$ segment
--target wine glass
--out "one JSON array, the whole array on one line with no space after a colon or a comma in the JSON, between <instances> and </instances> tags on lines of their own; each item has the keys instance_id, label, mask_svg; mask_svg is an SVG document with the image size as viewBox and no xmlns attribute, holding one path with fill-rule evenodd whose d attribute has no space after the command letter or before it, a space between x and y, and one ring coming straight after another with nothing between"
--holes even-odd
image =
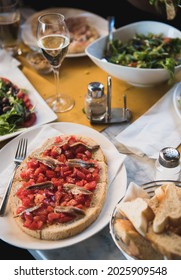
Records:
<instances>
[{"instance_id":1,"label":"wine glass","mask_svg":"<svg viewBox=\"0 0 181 280\"><path fill-rule=\"evenodd\" d=\"M68 29L66 25L64 15L57 13L47 13L42 15L38 17L37 34L37 42L39 47L40 47L45 58L48 60L52 67L54 75L56 87L56 94L50 97L46 100L48 104L52 107L53 111L57 113L60 112L64 112L69 110L73 108L74 104L74 100L69 96L64 94L60 94L59 89L59 70L62 63L67 53L70 40L70 35Z\"/></svg>"},{"instance_id":2,"label":"wine glass","mask_svg":"<svg viewBox=\"0 0 181 280\"><path fill-rule=\"evenodd\" d=\"M8 51L12 54L14 55L19 54L20 48L19 50L20 34L20 21L21 17L19 7L19 0L3 0L5 1L0 1L0 48Z\"/></svg>"}]
</instances>

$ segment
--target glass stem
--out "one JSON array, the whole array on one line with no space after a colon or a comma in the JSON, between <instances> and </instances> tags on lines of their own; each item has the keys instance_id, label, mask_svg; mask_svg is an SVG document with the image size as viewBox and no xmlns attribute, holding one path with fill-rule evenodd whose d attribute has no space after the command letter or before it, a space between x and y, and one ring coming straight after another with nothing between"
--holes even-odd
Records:
<instances>
[{"instance_id":1,"label":"glass stem","mask_svg":"<svg viewBox=\"0 0 181 280\"><path fill-rule=\"evenodd\" d=\"M53 67L54 79L55 79L56 93L56 101L59 102L60 102L59 98L60 98L59 83L60 85L59 69L60 68L57 68Z\"/></svg>"}]
</instances>

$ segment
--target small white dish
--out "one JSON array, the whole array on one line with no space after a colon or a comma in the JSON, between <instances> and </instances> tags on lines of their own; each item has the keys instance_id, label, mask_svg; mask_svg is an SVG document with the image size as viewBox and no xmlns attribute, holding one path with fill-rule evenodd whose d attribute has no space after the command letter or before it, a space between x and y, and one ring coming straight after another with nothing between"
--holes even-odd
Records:
<instances>
[{"instance_id":1,"label":"small white dish","mask_svg":"<svg viewBox=\"0 0 181 280\"><path fill-rule=\"evenodd\" d=\"M30 51L26 57L27 60L30 65L39 73L43 75L45 75L51 72L52 72L52 68L50 64L46 58L44 57L42 53L36 51L32 51L31 53Z\"/></svg>"}]
</instances>

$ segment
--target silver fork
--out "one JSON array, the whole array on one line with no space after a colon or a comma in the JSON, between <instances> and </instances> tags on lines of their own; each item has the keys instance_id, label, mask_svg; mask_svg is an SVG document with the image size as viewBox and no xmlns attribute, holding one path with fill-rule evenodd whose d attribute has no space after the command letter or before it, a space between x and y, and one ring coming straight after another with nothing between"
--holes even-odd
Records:
<instances>
[{"instance_id":1,"label":"silver fork","mask_svg":"<svg viewBox=\"0 0 181 280\"><path fill-rule=\"evenodd\" d=\"M18 167L25 158L27 153L27 145L28 141L27 139L21 138L19 141L15 155L14 160L15 166L11 177L6 189L0 205L0 215L3 215L5 213L6 207L8 200L11 188L16 171Z\"/></svg>"},{"instance_id":2,"label":"silver fork","mask_svg":"<svg viewBox=\"0 0 181 280\"><path fill-rule=\"evenodd\" d=\"M113 31L115 23L115 17L113 16L109 16L108 19L108 36L106 44L105 56L106 58L110 58L110 57L112 54L111 46L113 41Z\"/></svg>"}]
</instances>

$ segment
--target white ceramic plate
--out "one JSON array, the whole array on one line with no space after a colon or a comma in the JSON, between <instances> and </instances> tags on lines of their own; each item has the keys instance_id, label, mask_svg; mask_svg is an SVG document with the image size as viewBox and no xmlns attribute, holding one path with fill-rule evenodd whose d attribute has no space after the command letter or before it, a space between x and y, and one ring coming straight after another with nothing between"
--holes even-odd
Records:
<instances>
[{"instance_id":1,"label":"white ceramic plate","mask_svg":"<svg viewBox=\"0 0 181 280\"><path fill-rule=\"evenodd\" d=\"M175 89L173 95L173 102L175 110L178 116L181 118L181 82L180 82Z\"/></svg>"},{"instance_id":2,"label":"white ceramic plate","mask_svg":"<svg viewBox=\"0 0 181 280\"><path fill-rule=\"evenodd\" d=\"M38 46L37 45L36 39L33 34L31 28L31 22L33 18L41 13L43 13L49 11L57 11L61 13L67 18L71 17L82 16L86 17L90 25L96 28L100 35L100 37L105 36L108 32L108 24L107 20L97 15L83 10L71 8L62 8L56 7L58 8L47 9L40 12L35 13L26 20L22 27L22 38L25 44L27 45L34 50L37 50ZM67 57L77 57L86 56L85 52L81 53L75 54L68 54Z\"/></svg>"},{"instance_id":3,"label":"white ceramic plate","mask_svg":"<svg viewBox=\"0 0 181 280\"><path fill-rule=\"evenodd\" d=\"M1 136L0 137L0 142L13 137L23 132L33 128L37 126L51 122L57 119L57 115L53 112L47 104L35 89L32 85L19 68L13 68L13 70L8 70L6 71L0 70L0 76L3 77L7 78L12 82L18 86L19 88L23 88L27 90L28 94L29 97L33 105L35 105L35 110L37 117L36 123L31 127L29 128L23 128L18 130L18 131Z\"/></svg>"},{"instance_id":4,"label":"white ceramic plate","mask_svg":"<svg viewBox=\"0 0 181 280\"><path fill-rule=\"evenodd\" d=\"M80 134L90 136L98 142L103 150L106 157L110 158L111 156L116 159L108 160L108 175L111 168L115 168L113 162L110 164L110 160L117 160L122 162L115 178L109 186L108 190L107 199L101 213L95 222L80 234L64 240L52 241L40 240L32 237L22 232L15 222L9 208L7 208L7 213L4 217L0 217L0 238L10 244L21 248L43 250L61 248L75 244L88 238L95 234L106 226L109 222L111 214L120 197L124 195L127 187L127 176L125 167L123 161L125 156L120 155L114 145L102 134L86 126L77 124L63 122L61 123L51 123L24 133L15 138L4 147L0 152L0 158L4 160L0 162L1 175L6 170L11 173L9 169L13 167L13 160L14 152L16 149L19 138L24 137L28 138L28 146L32 146L35 141L38 145L41 143L42 139L38 141L40 133L42 135L47 131L51 131L50 133L55 130L61 133L72 134Z\"/></svg>"}]
</instances>

